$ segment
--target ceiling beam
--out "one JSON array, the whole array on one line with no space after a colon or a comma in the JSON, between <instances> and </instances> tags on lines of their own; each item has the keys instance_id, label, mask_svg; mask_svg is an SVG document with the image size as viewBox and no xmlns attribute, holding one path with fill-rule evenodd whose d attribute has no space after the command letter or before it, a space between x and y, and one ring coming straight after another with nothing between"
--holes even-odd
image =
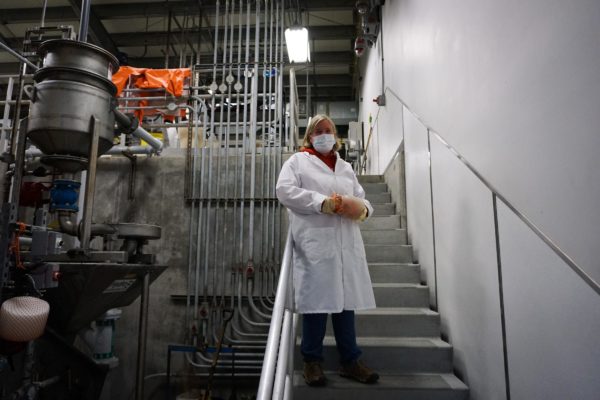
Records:
<instances>
[{"instance_id":1,"label":"ceiling beam","mask_svg":"<svg viewBox=\"0 0 600 400\"><path fill-rule=\"evenodd\" d=\"M331 65L340 64L347 65L353 61L354 54L350 51L344 51L342 52L324 52L312 53L311 57L312 59L312 63L317 65ZM129 65L133 66L151 68L164 68L165 61L165 57L147 57L143 58L131 57L128 61ZM201 60L206 61L201 64L203 65L208 64L212 64L213 55L209 53L201 53ZM171 59L179 58L179 55L172 55ZM233 58L237 60L237 55L234 54Z\"/></svg>"},{"instance_id":2,"label":"ceiling beam","mask_svg":"<svg viewBox=\"0 0 600 400\"><path fill-rule=\"evenodd\" d=\"M116 33L112 34L113 40L117 46L125 46L166 45L169 33L165 31L157 32L134 32ZM356 28L351 25L340 25L338 26L325 26L311 27L310 30L311 39L318 40L341 39L352 39L356 32ZM187 36L198 37L199 34L205 40L211 40L210 37L214 32L214 28L204 28L199 31L198 29L190 29L185 32ZM181 36L181 31L175 30L171 32L171 38L178 40ZM255 28L250 28L250 37L253 39L255 35ZM219 38L223 38L224 31L221 27L219 30ZM233 37L234 42L238 37L238 33L236 28ZM245 32L245 27L242 31Z\"/></svg>"},{"instance_id":3,"label":"ceiling beam","mask_svg":"<svg viewBox=\"0 0 600 400\"><path fill-rule=\"evenodd\" d=\"M0 23L5 24L19 24L23 23L40 24L42 11L40 6L33 8L0 9ZM60 7L49 7L46 9L45 20L47 22L59 22L78 21L79 17L70 6L62 6Z\"/></svg>"},{"instance_id":4,"label":"ceiling beam","mask_svg":"<svg viewBox=\"0 0 600 400\"><path fill-rule=\"evenodd\" d=\"M352 76L349 74L319 74L315 75L309 74L308 79L308 86L329 87L337 87L341 86L348 87L352 87ZM296 76L297 88L307 87L306 80L306 74L297 74ZM287 75L284 79L284 87L289 87L289 78Z\"/></svg>"},{"instance_id":5,"label":"ceiling beam","mask_svg":"<svg viewBox=\"0 0 600 400\"><path fill-rule=\"evenodd\" d=\"M342 96L353 97L353 92L352 87L338 86L340 87L311 87L310 89L311 93L311 97L322 97L330 95L333 96ZM299 97L306 97L306 87L299 87L298 90Z\"/></svg>"},{"instance_id":6,"label":"ceiling beam","mask_svg":"<svg viewBox=\"0 0 600 400\"><path fill-rule=\"evenodd\" d=\"M95 43L115 54L118 47L155 46L166 46L169 33L165 31L153 32L129 32L108 34L102 24L95 18L90 18L90 35L96 35L95 39ZM341 25L339 26L326 26L312 27L310 30L311 39L317 40L336 39L351 39L355 33L355 27L350 25ZM211 40L214 29L208 28L204 28L200 30L196 29L187 30L184 36L196 38L200 35L203 40ZM6 38L8 43L13 47L19 47L22 45L24 38L20 37L18 38ZM176 30L170 33L171 37L171 44L180 40L182 31ZM254 30L252 27L249 32L252 39L252 47L254 39ZM220 28L219 37L222 38L224 32ZM237 29L234 33L234 40L237 40Z\"/></svg>"},{"instance_id":7,"label":"ceiling beam","mask_svg":"<svg viewBox=\"0 0 600 400\"><path fill-rule=\"evenodd\" d=\"M198 8L198 0L148 2L136 3L124 3L117 6L113 4L104 4L92 5L91 9L100 20L117 19L156 17L164 17L170 12L177 16L189 14ZM12 23L39 23L41 18L41 7L6 9L0 10L0 22L5 24ZM300 10L309 12L322 11L350 10L354 8L355 0L304 0ZM45 22L61 22L79 20L79 14L68 6L59 6L46 8ZM210 16L215 15L215 5L202 5L202 13Z\"/></svg>"}]
</instances>

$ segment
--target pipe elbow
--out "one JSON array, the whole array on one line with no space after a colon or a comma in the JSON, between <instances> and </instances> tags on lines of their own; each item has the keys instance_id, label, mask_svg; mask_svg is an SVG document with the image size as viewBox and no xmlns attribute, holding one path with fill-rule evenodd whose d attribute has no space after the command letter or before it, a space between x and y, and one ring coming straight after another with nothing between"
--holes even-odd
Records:
<instances>
[{"instance_id":1,"label":"pipe elbow","mask_svg":"<svg viewBox=\"0 0 600 400\"><path fill-rule=\"evenodd\" d=\"M76 214L66 211L59 211L58 218L60 230L63 233L73 236L80 237L81 231L81 224L77 224L73 219ZM110 235L116 233L117 231L115 227L111 225L107 224L92 224L91 231L91 236L97 236Z\"/></svg>"},{"instance_id":2,"label":"pipe elbow","mask_svg":"<svg viewBox=\"0 0 600 400\"><path fill-rule=\"evenodd\" d=\"M78 236L78 225L73 220L74 213L66 211L59 211L58 216L59 227L61 232L73 236Z\"/></svg>"}]
</instances>

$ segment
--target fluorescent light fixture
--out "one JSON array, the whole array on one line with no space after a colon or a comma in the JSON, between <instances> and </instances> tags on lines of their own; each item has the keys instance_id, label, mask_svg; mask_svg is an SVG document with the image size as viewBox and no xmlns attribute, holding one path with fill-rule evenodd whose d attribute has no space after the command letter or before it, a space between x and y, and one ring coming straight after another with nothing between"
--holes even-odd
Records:
<instances>
[{"instance_id":1,"label":"fluorescent light fixture","mask_svg":"<svg viewBox=\"0 0 600 400\"><path fill-rule=\"evenodd\" d=\"M285 34L286 44L288 52L288 56L291 62L303 63L309 61L310 61L310 46L308 38L308 30L303 27L292 27L285 30Z\"/></svg>"}]
</instances>

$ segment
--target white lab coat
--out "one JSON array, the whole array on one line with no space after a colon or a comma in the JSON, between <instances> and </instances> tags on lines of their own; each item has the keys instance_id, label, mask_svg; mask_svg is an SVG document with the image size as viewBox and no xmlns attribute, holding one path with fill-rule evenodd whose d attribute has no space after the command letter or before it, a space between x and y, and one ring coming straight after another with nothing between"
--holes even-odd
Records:
<instances>
[{"instance_id":1,"label":"white lab coat","mask_svg":"<svg viewBox=\"0 0 600 400\"><path fill-rule=\"evenodd\" d=\"M325 214L321 212L322 201L334 193L351 195L363 199L368 210L368 216L372 215L373 209L357 179L351 166L337 155L337 160L334 173L323 161L306 152L300 152L291 156L282 167L276 187L277 196L281 203L289 209L291 231L294 245L293 252L293 278L295 294L295 311L299 313L338 313L344 310L359 310L375 308L375 301L367 265L364 247L358 222L336 215Z\"/></svg>"}]
</instances>

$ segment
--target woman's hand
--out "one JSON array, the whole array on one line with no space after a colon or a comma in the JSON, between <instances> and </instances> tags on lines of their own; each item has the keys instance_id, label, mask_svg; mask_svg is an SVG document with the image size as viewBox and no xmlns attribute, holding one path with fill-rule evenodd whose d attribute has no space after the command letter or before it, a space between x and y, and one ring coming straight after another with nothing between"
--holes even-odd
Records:
<instances>
[{"instance_id":1,"label":"woman's hand","mask_svg":"<svg viewBox=\"0 0 600 400\"><path fill-rule=\"evenodd\" d=\"M346 195L340 195L335 193L323 201L321 209L322 212L328 214L336 214L350 219L363 221L367 216L367 209L363 201L357 197Z\"/></svg>"},{"instance_id":2,"label":"woman's hand","mask_svg":"<svg viewBox=\"0 0 600 400\"><path fill-rule=\"evenodd\" d=\"M342 206L342 197L338 194L334 193L334 194L323 201L321 208L321 212L328 214L338 214Z\"/></svg>"},{"instance_id":3,"label":"woman's hand","mask_svg":"<svg viewBox=\"0 0 600 400\"><path fill-rule=\"evenodd\" d=\"M341 206L338 211L337 214L350 219L357 220L364 220L366 217L366 207L363 201L356 197L347 195L343 195L341 198Z\"/></svg>"}]
</instances>

